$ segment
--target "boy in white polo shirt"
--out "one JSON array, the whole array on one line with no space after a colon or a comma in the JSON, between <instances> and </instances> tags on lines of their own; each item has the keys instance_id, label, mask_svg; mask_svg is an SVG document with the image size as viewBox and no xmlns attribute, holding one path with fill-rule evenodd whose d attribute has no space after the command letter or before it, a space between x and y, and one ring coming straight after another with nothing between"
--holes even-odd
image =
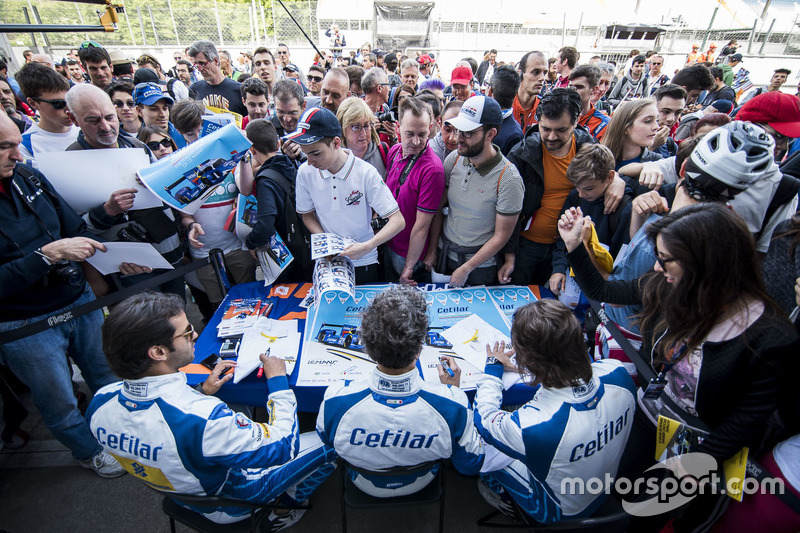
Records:
<instances>
[{"instance_id":1,"label":"boy in white polo shirt","mask_svg":"<svg viewBox=\"0 0 800 533\"><path fill-rule=\"evenodd\" d=\"M297 142L308 159L299 168L296 181L296 207L310 233L328 232L353 238L357 241L340 254L350 258L356 268L356 283L361 284L378 281L378 260L377 247L390 239L404 229L405 221L393 196L376 169L370 164L354 156L351 151L341 148L341 126L333 113L323 108L313 108L305 112L298 124L298 129L282 139ZM388 219L384 227L375 234L371 225L373 210L382 218Z\"/></svg>"}]
</instances>

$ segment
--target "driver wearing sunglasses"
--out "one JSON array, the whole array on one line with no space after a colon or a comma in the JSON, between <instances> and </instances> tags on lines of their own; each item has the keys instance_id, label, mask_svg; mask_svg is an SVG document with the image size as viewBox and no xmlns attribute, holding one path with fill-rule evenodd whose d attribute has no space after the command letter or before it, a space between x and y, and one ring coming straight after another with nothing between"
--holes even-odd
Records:
<instances>
[{"instance_id":1,"label":"driver wearing sunglasses","mask_svg":"<svg viewBox=\"0 0 800 533\"><path fill-rule=\"evenodd\" d=\"M67 147L76 141L79 130L72 122L68 115L65 97L70 85L65 78L54 70L37 63L31 63L26 65L15 75L30 107L39 113L40 121L32 125L24 134L20 149L27 161L35 158L36 154L55 151L65 151Z\"/></svg>"}]
</instances>

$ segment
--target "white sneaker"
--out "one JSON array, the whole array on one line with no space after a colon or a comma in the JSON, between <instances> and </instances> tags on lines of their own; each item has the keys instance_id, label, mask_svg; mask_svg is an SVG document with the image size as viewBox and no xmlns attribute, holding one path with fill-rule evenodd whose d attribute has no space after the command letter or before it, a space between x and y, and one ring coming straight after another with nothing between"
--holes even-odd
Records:
<instances>
[{"instance_id":1,"label":"white sneaker","mask_svg":"<svg viewBox=\"0 0 800 533\"><path fill-rule=\"evenodd\" d=\"M103 450L87 460L79 460L79 464L85 468L91 469L102 478L115 478L123 475L127 472L114 457L104 450Z\"/></svg>"},{"instance_id":2,"label":"white sneaker","mask_svg":"<svg viewBox=\"0 0 800 533\"><path fill-rule=\"evenodd\" d=\"M298 522L302 518L306 511L306 509L291 509L288 513L279 515L272 511L268 517L269 525L270 523L269 530L274 533L290 527Z\"/></svg>"}]
</instances>

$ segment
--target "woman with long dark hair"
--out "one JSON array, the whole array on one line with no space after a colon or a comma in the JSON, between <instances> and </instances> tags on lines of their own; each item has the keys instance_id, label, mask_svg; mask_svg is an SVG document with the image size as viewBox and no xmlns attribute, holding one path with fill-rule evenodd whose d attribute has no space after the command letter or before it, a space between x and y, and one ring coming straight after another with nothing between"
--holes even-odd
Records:
<instances>
[{"instance_id":1,"label":"woman with long dark hair","mask_svg":"<svg viewBox=\"0 0 800 533\"><path fill-rule=\"evenodd\" d=\"M613 304L641 304L640 329L643 335L642 358L668 382L660 398L652 400L640 396L640 412L650 420L639 418L639 439L635 438L636 426L630 440L638 445L628 447L628 469L641 471L654 461L655 421L658 414L680 418L683 413L700 418L711 430L695 451L711 454L720 464L746 446L757 449L769 418L778 407L782 373L785 369L787 351L781 349L798 338L781 309L768 294L762 281L754 241L743 220L723 205L705 203L686 207L651 224L646 230L657 255L654 270L633 281L605 281L592 265L580 239L581 228L586 221L580 212L574 209L564 214L559 222L559 230L569 253L568 258L581 288L589 298Z\"/></svg>"}]
</instances>

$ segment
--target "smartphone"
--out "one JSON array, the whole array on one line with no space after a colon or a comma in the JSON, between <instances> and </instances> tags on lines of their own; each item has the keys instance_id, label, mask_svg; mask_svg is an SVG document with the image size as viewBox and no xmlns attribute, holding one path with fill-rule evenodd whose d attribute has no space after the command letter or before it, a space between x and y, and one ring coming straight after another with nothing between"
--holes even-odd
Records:
<instances>
[{"instance_id":1,"label":"smartphone","mask_svg":"<svg viewBox=\"0 0 800 533\"><path fill-rule=\"evenodd\" d=\"M217 364L223 360L218 354L213 353L207 357L203 360L202 360L200 364L205 367L213 371ZM224 370L219 376L222 376L229 372L232 368L232 367Z\"/></svg>"}]
</instances>

